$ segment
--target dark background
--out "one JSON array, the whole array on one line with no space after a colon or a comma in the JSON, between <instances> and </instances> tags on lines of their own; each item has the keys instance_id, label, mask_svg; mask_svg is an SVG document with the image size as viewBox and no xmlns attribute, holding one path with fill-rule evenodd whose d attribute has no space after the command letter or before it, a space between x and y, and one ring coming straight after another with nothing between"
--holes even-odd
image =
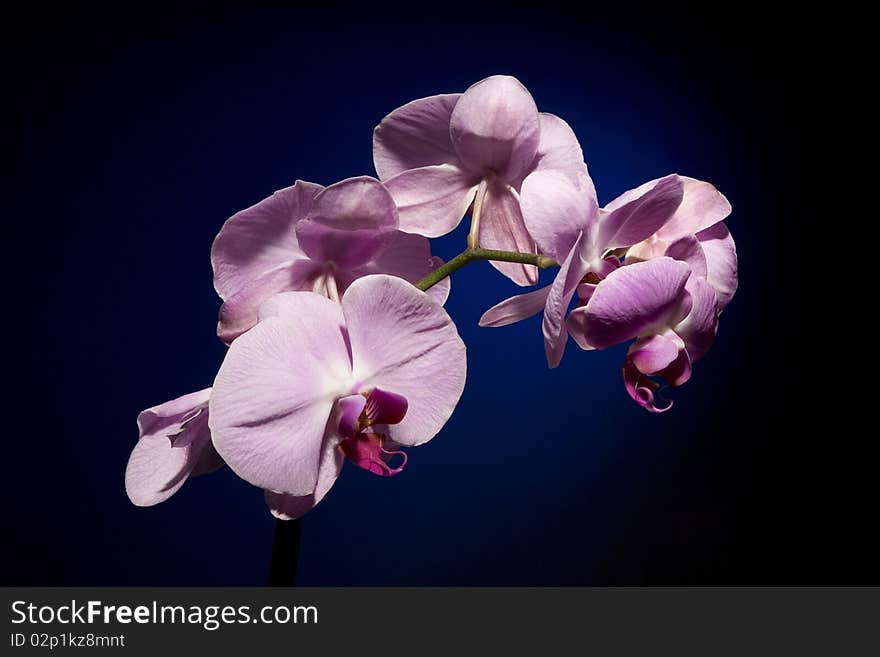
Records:
<instances>
[{"instance_id":1,"label":"dark background","mask_svg":"<svg viewBox=\"0 0 880 657\"><path fill-rule=\"evenodd\" d=\"M814 19L805 12L777 18L739 5L694 11L616 7L572 9L550 4L402 6L181 10L12 10L6 30L7 106L11 105L4 243L7 408L2 467L5 494L2 584L259 584L265 580L273 524L259 492L227 471L189 481L172 499L152 509L135 509L124 496L123 475L139 410L210 384L226 350L214 336L217 308L209 259L210 243L226 217L300 178L324 184L372 172L371 129L387 112L416 97L461 90L491 73L514 74L530 89L540 109L563 116L578 134L603 203L648 179L675 171L711 181L729 197L740 262L740 290L723 316L718 341L666 415L650 416L629 400L619 379L625 346L594 354L570 346L558 371L545 368L539 317L504 329L479 329L475 322L486 308L517 290L483 263L456 273L448 308L469 348L469 377L462 401L442 434L411 454L406 473L389 481L348 466L326 500L304 519L300 584L769 584L878 583L873 557L861 539L873 506L859 472L864 457L840 434L816 430L823 389L831 387L801 346L801 236L817 192L805 175L815 165L816 81L825 74L813 49ZM464 244L465 228L435 242L435 253L451 258Z\"/></svg>"}]
</instances>

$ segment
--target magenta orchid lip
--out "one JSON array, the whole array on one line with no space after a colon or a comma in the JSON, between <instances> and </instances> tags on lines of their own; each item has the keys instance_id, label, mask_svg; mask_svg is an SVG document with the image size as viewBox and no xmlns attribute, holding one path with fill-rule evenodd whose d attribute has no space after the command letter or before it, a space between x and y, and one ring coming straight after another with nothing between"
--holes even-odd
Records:
<instances>
[{"instance_id":1,"label":"magenta orchid lip","mask_svg":"<svg viewBox=\"0 0 880 657\"><path fill-rule=\"evenodd\" d=\"M720 316L737 289L737 249L724 221L732 211L729 201L710 183L676 174L650 180L602 207L573 129L559 117L540 111L528 90L512 76L491 76L462 92L417 99L389 113L373 131L373 158L378 178L359 176L325 186L301 180L231 217L220 229L211 250L215 289L223 301L216 333L230 347L211 387L145 410L138 417L139 436L126 469L126 491L133 504L148 506L165 501L190 477L227 466L242 479L264 490L269 511L280 520L300 518L328 494L346 462L384 478L404 472L410 449L435 438L452 415L463 392L467 373L466 348L444 305L450 293L450 275L467 264L483 259L520 287L536 285L539 268L559 267L552 284L504 300L483 313L480 326L501 327L543 312L542 333L548 365L553 369L562 361L569 337L584 351L631 342L622 367L624 389L638 406L654 414L670 410L660 388L682 386L715 340ZM431 252L430 239L452 232L468 214L471 220L465 251L445 262Z\"/></svg>"}]
</instances>

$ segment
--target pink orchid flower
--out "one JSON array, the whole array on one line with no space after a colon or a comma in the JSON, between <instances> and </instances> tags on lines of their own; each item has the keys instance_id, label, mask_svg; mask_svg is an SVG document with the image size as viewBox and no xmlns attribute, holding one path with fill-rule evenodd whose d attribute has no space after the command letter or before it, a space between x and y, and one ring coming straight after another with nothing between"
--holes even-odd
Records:
<instances>
[{"instance_id":1,"label":"pink orchid flower","mask_svg":"<svg viewBox=\"0 0 880 657\"><path fill-rule=\"evenodd\" d=\"M731 213L731 205L724 195L709 183L680 175L683 185L682 201L675 213L656 233L628 250L624 262L628 264L665 255L688 262L694 272L708 281L717 294L720 312L725 308L736 292L738 282L736 248L733 238L723 221ZM655 179L623 194L606 207L611 210L640 198L657 184Z\"/></svg>"},{"instance_id":2,"label":"pink orchid flower","mask_svg":"<svg viewBox=\"0 0 880 657\"><path fill-rule=\"evenodd\" d=\"M349 178L326 188L317 184L300 181L228 219L214 241L211 254L215 288L223 301L218 326L218 335L227 344L256 324L260 305L274 294L286 291L314 291L337 301L353 280L369 274L386 273L415 283L443 262L431 256L428 239L399 231L398 211L390 194L380 182L370 177ZM442 304L449 292L449 283L445 281L430 290Z\"/></svg>"},{"instance_id":3,"label":"pink orchid flower","mask_svg":"<svg viewBox=\"0 0 880 657\"><path fill-rule=\"evenodd\" d=\"M687 263L667 257L659 257L618 268L597 285L587 284L591 289L584 294L590 298L585 305L572 311L567 321L572 336L583 349L601 349L636 338L628 351L623 371L625 387L632 398L650 412L661 412L670 409L673 402L662 408L655 404L655 393L659 385L649 377L658 376L674 387L681 385L690 379L692 364L706 353L714 341L718 324L718 301L715 291L705 278L693 274Z\"/></svg>"},{"instance_id":4,"label":"pink orchid flower","mask_svg":"<svg viewBox=\"0 0 880 657\"><path fill-rule=\"evenodd\" d=\"M130 455L125 474L125 486L128 497L136 506L152 506L167 499L183 486L188 477L212 472L222 466L223 462L212 446L208 426L208 402L212 391L207 389L191 393L143 411L138 416L139 439Z\"/></svg>"},{"instance_id":5,"label":"pink orchid flower","mask_svg":"<svg viewBox=\"0 0 880 657\"><path fill-rule=\"evenodd\" d=\"M266 500L273 514L282 519L299 517L319 502L334 483L346 458L364 469L384 477L398 473L406 461L393 468L388 462L400 446L411 447L427 442L441 429L455 408L463 389L466 375L465 348L452 321L440 304L402 279L384 275L368 275L352 282L338 304L313 292L290 292L276 295L260 307L260 323L232 343L214 383L210 404L209 424L216 450L238 476L266 490Z\"/></svg>"},{"instance_id":6,"label":"pink orchid flower","mask_svg":"<svg viewBox=\"0 0 880 657\"><path fill-rule=\"evenodd\" d=\"M584 168L582 151L572 130L563 120L551 114L540 113L527 89L515 77L492 76L473 85L465 93L439 95L415 100L395 110L383 119L374 131L373 150L375 167L380 179L384 181L399 208L401 230L429 237L438 237L454 230L473 201L480 206L479 246L483 248L535 253L535 242L526 227L520 206L520 188L527 175L537 170L557 170L576 174ZM520 285L532 285L538 281L535 266L492 261L494 267Z\"/></svg>"},{"instance_id":7,"label":"pink orchid flower","mask_svg":"<svg viewBox=\"0 0 880 657\"><path fill-rule=\"evenodd\" d=\"M682 199L682 183L678 176L672 175L656 181L652 187L639 197L609 210L599 210L594 184L585 170L574 178L556 171L537 171L527 176L522 186L522 207L526 225L542 253L551 256L560 263L560 268L551 286L510 298L489 309L480 319L480 326L502 326L524 319L544 309L543 330L546 356L550 367L556 367L561 361L568 337L565 319L572 297L591 289L585 283L599 283L619 267L620 263L614 252L640 242L653 234L672 216ZM581 296L580 303L585 303L587 299Z\"/></svg>"}]
</instances>

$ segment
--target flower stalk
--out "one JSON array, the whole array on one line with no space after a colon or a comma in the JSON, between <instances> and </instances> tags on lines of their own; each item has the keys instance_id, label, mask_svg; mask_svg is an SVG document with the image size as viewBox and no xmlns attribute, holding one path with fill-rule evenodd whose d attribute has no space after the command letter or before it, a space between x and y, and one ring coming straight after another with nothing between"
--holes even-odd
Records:
<instances>
[{"instance_id":1,"label":"flower stalk","mask_svg":"<svg viewBox=\"0 0 880 657\"><path fill-rule=\"evenodd\" d=\"M532 265L542 269L559 266L555 259L545 256L546 255L478 248L469 248L458 255L417 282L415 286L424 292L462 267L472 262L481 260L509 262Z\"/></svg>"}]
</instances>

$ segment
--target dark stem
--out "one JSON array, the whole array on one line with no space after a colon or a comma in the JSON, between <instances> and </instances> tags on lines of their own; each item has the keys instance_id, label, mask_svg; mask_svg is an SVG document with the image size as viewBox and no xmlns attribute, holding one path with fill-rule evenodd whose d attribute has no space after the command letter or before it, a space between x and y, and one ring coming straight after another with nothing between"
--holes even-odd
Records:
<instances>
[{"instance_id":1,"label":"dark stem","mask_svg":"<svg viewBox=\"0 0 880 657\"><path fill-rule=\"evenodd\" d=\"M280 519L276 521L267 586L295 586L300 547L301 525L301 519L285 521Z\"/></svg>"}]
</instances>

